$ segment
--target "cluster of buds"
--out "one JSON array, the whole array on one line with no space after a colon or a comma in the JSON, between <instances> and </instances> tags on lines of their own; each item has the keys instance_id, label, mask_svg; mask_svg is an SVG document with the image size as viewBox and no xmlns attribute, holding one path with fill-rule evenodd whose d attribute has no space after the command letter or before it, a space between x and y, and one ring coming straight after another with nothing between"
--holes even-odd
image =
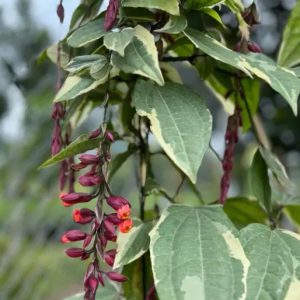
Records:
<instances>
[{"instance_id":1,"label":"cluster of buds","mask_svg":"<svg viewBox=\"0 0 300 300\"><path fill-rule=\"evenodd\" d=\"M76 173L81 170L87 169L85 173L78 177L79 184L84 187L90 187L94 190L90 193L85 193L73 192L69 193L61 192L60 199L65 207L88 202L96 198L97 203L94 211L87 208L73 209L73 221L79 224L90 224L90 229L89 234L80 230L70 230L64 233L61 238L61 243L66 243L82 241L82 248L68 248L65 252L67 256L84 260L92 257L92 261L89 265L86 272L84 280L85 300L91 300L95 299L95 294L99 284L104 285L104 277L113 281L122 282L128 279L125 276L113 271L105 271L100 268L100 261L102 261L110 267L113 267L116 253L116 250L107 250L106 248L108 241L116 242L117 232L127 233L132 228L133 224L131 217L131 206L128 200L122 197L113 195L106 180L106 172L110 157L110 146L114 139L113 135L109 132L105 132L99 146L97 154L83 154L79 156L79 163L73 164L72 167ZM102 208L104 200L114 211L113 213L104 213ZM100 129L90 133L90 138L98 137L101 133Z\"/></svg>"},{"instance_id":2,"label":"cluster of buds","mask_svg":"<svg viewBox=\"0 0 300 300\"><path fill-rule=\"evenodd\" d=\"M223 175L221 181L221 187L220 204L224 204L227 198L228 191L230 186L231 172L233 168L233 161L235 146L238 141L238 129L241 124L240 109L237 104L233 115L229 116L228 119L226 131L225 136L225 151L224 156L222 161Z\"/></svg>"},{"instance_id":3,"label":"cluster of buds","mask_svg":"<svg viewBox=\"0 0 300 300\"><path fill-rule=\"evenodd\" d=\"M120 4L120 0L110 0L106 11L104 25L105 30L107 31L111 29L113 29L112 28L116 22L117 17Z\"/></svg>"}]
</instances>

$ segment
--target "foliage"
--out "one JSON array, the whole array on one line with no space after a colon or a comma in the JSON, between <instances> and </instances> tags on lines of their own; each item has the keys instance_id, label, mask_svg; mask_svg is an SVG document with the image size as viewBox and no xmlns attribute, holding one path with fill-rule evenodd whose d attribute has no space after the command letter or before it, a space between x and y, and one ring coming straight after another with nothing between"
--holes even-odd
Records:
<instances>
[{"instance_id":1,"label":"foliage","mask_svg":"<svg viewBox=\"0 0 300 300\"><path fill-rule=\"evenodd\" d=\"M107 299L115 299L116 294L127 299L212 299L295 299L300 280L299 269L300 235L283 228L282 215L286 214L291 220L296 219L285 204L292 204L281 199L293 197L293 186L283 166L266 142L265 133L256 115L260 102L260 84L266 84L284 98L296 116L298 109L297 102L300 91L300 79L291 68L298 65L300 54L295 50L300 42L294 27L299 17L298 2L287 24L277 63L262 53L259 45L250 40L250 29L256 22L256 3L246 7L238 0L216 1L168 1L110 0L108 6L89 14L94 3L82 1L87 10L77 8L72 19L77 19L67 36L56 47L56 63L64 70L65 80L54 99L53 117L55 124L52 140L52 156L41 167L61 162L60 184L62 192L60 198L65 206L96 200L94 211L81 209L73 212L74 221L81 224L91 223L91 232L71 230L62 235L62 242L83 241L83 247L66 249L66 255L90 260L84 280L84 299L96 299L103 293ZM206 152L211 145L213 117L207 107L209 98L194 91L187 84L178 64L189 69L195 68L213 93L227 106L232 105L225 132L225 150L223 158L219 159L223 174L220 184L220 198L208 205L197 187L197 174ZM235 158L235 149L239 141L239 128L243 128L245 135L250 128L256 137L257 148L248 171L251 190L255 199L241 196L228 200L233 166L238 164ZM109 180L132 154L138 162L136 169L137 188L139 192L139 222L132 218L130 201L113 193ZM78 124L70 121L72 116L82 112L87 98L94 106L102 107L103 114L97 129L71 141L72 133ZM172 196L159 181L153 162L153 155L164 155L171 163L170 173L177 172L181 178L179 186L174 186ZM190 201L185 197L177 204L177 197L184 182L188 183L199 199L199 206L189 206ZM221 18L223 9L236 17L238 28L232 31L229 38ZM128 143L128 150L111 159L111 145L120 141ZM112 296L109 282L102 288L103 281L122 282L126 280L130 281L117 286ZM147 206L152 196L159 194L165 199L164 206L160 200L151 207ZM84 193L74 192L74 183L77 178L80 185L91 188ZM152 137L159 144L159 152L152 151ZM214 28L201 21L209 15ZM84 175L76 176L77 172L85 168L91 168ZM117 240L116 250L107 242ZM61 57L69 57L68 61L62 64ZM152 271L149 271L148 258L149 252ZM111 214L106 204L116 211ZM104 6L98 1L96 7Z\"/></svg>"}]
</instances>

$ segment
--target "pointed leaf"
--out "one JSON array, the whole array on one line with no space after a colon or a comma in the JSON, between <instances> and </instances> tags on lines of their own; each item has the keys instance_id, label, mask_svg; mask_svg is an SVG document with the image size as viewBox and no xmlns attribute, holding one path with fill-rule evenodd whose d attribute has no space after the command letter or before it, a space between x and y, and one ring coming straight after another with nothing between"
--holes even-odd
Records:
<instances>
[{"instance_id":1,"label":"pointed leaf","mask_svg":"<svg viewBox=\"0 0 300 300\"><path fill-rule=\"evenodd\" d=\"M162 10L174 15L179 15L179 4L177 0L170 0L166 1L162 0L123 0L122 3L122 7L134 7L153 8L161 10Z\"/></svg>"},{"instance_id":2,"label":"pointed leaf","mask_svg":"<svg viewBox=\"0 0 300 300\"><path fill-rule=\"evenodd\" d=\"M113 51L112 58L112 63L113 65L127 73L131 73L136 74L152 79L160 85L164 85L164 80L159 66L157 49L156 48L153 35L146 29L139 25L134 28L135 35L130 44L126 47L124 57Z\"/></svg>"},{"instance_id":3,"label":"pointed leaf","mask_svg":"<svg viewBox=\"0 0 300 300\"><path fill-rule=\"evenodd\" d=\"M101 58L102 56L100 55L95 54L91 55L87 55L77 56L72 59L67 65L65 68L67 71L72 73L81 71L82 70L91 67L91 66L96 60Z\"/></svg>"},{"instance_id":4,"label":"pointed leaf","mask_svg":"<svg viewBox=\"0 0 300 300\"><path fill-rule=\"evenodd\" d=\"M95 20L88 23L80 27L76 30L69 36L67 40L68 44L72 47L81 47L86 45L87 44L99 39L105 35L106 33L104 29L104 20L105 19L102 18Z\"/></svg>"},{"instance_id":5,"label":"pointed leaf","mask_svg":"<svg viewBox=\"0 0 300 300\"><path fill-rule=\"evenodd\" d=\"M192 207L175 205L168 208L162 215L157 224L150 233L150 251L153 273L157 292L160 300L168 300L172 299L181 300L212 299L224 300L243 299L246 291L245 281L250 264L242 249L240 242L236 237L237 231L227 217L220 206Z\"/></svg>"},{"instance_id":6,"label":"pointed leaf","mask_svg":"<svg viewBox=\"0 0 300 300\"><path fill-rule=\"evenodd\" d=\"M95 80L100 81L103 83L107 81L109 76L109 71L110 73L111 68L110 64L106 58L106 57L103 56L92 64L90 70L90 74Z\"/></svg>"},{"instance_id":7,"label":"pointed leaf","mask_svg":"<svg viewBox=\"0 0 300 300\"><path fill-rule=\"evenodd\" d=\"M299 34L300 20L300 3L298 0L294 7L291 11L291 14L288 20L288 22L284 29L283 37L278 57L278 63L283 66L290 67L294 66L300 63L300 38Z\"/></svg>"},{"instance_id":8,"label":"pointed leaf","mask_svg":"<svg viewBox=\"0 0 300 300\"><path fill-rule=\"evenodd\" d=\"M293 184L290 180L286 172L285 168L276 156L268 149L261 147L260 146L259 150L267 165L277 180L284 188L289 189L293 188Z\"/></svg>"},{"instance_id":9,"label":"pointed leaf","mask_svg":"<svg viewBox=\"0 0 300 300\"><path fill-rule=\"evenodd\" d=\"M137 83L133 94L133 98L137 111L139 115L148 117L151 123L151 130L166 153L173 161L191 180L194 184L196 182L197 174L199 168L203 157L209 145L212 124L211 115L200 96L189 89L181 85L173 83L167 83L163 88L141 80Z\"/></svg>"},{"instance_id":10,"label":"pointed leaf","mask_svg":"<svg viewBox=\"0 0 300 300\"><path fill-rule=\"evenodd\" d=\"M75 75L71 75L66 78L66 79L63 85L56 95L53 102L57 102L70 100L75 98L80 95L84 94L94 89L98 86L102 84L107 80L104 78L100 80L95 80L91 78L86 76L82 77Z\"/></svg>"},{"instance_id":11,"label":"pointed leaf","mask_svg":"<svg viewBox=\"0 0 300 300\"><path fill-rule=\"evenodd\" d=\"M118 53L119 55L124 56L124 51L125 49L132 40L134 36L134 30L131 28L126 28L119 32L111 32L107 33L104 37L104 44L107 49L112 50Z\"/></svg>"},{"instance_id":12,"label":"pointed leaf","mask_svg":"<svg viewBox=\"0 0 300 300\"><path fill-rule=\"evenodd\" d=\"M155 32L160 32L172 34L177 34L183 31L184 31L187 26L187 21L185 17L183 16L173 16L171 15L168 21L162 28L155 30Z\"/></svg>"},{"instance_id":13,"label":"pointed leaf","mask_svg":"<svg viewBox=\"0 0 300 300\"><path fill-rule=\"evenodd\" d=\"M117 253L114 264L114 269L128 264L136 260L144 254L148 250L150 241L149 237L149 233L153 226L151 221L146 223L142 223L138 225L133 227L128 233L124 234L119 232L117 239Z\"/></svg>"},{"instance_id":14,"label":"pointed leaf","mask_svg":"<svg viewBox=\"0 0 300 300\"><path fill-rule=\"evenodd\" d=\"M252 192L256 198L263 206L270 215L271 212L271 189L269 181L268 173L268 169L266 164L264 160L259 151L260 150L257 150L254 156L251 167L250 172L250 180L251 184Z\"/></svg>"},{"instance_id":15,"label":"pointed leaf","mask_svg":"<svg viewBox=\"0 0 300 300\"><path fill-rule=\"evenodd\" d=\"M293 258L289 248L283 239L280 231L271 229L264 225L258 224L252 224L241 230L240 235L240 239L245 252L251 264L247 279L247 295L246 300L261 299L274 299L278 300L285 299L285 295L287 294L294 272ZM300 245L298 241L298 249Z\"/></svg>"},{"instance_id":16,"label":"pointed leaf","mask_svg":"<svg viewBox=\"0 0 300 300\"><path fill-rule=\"evenodd\" d=\"M98 147L103 138L88 139L88 137L86 134L79 137L66 147L59 152L59 153L53 156L41 165L40 168L44 168L54 164L65 159L92 149L94 149Z\"/></svg>"},{"instance_id":17,"label":"pointed leaf","mask_svg":"<svg viewBox=\"0 0 300 300\"><path fill-rule=\"evenodd\" d=\"M297 102L300 91L300 81L297 77L296 74L288 69L278 66L268 57L262 54L249 53L247 55L235 52L227 48L222 44L214 39L196 30L187 28L185 31L186 36L192 41L194 45L208 55L217 60L239 69L249 75L253 74L267 82L270 86L284 97L291 107L294 113L297 114Z\"/></svg>"}]
</instances>

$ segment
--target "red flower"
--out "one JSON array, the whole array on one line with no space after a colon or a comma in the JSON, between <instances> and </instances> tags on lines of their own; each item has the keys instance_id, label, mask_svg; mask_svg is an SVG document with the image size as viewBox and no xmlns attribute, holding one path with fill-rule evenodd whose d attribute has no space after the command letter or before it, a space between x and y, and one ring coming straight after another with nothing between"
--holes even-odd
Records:
<instances>
[{"instance_id":1,"label":"red flower","mask_svg":"<svg viewBox=\"0 0 300 300\"><path fill-rule=\"evenodd\" d=\"M83 186L93 186L98 185L103 182L103 179L100 177L96 175L92 175L88 173L79 177L79 183Z\"/></svg>"},{"instance_id":2,"label":"red flower","mask_svg":"<svg viewBox=\"0 0 300 300\"><path fill-rule=\"evenodd\" d=\"M105 16L104 27L106 31L110 30L114 25L116 21L119 7L120 1L121 0L110 0Z\"/></svg>"},{"instance_id":3,"label":"red flower","mask_svg":"<svg viewBox=\"0 0 300 300\"><path fill-rule=\"evenodd\" d=\"M91 210L86 208L81 208L83 209L75 209L73 212L73 218L74 222L81 224L86 224L91 222L95 217L95 213Z\"/></svg>"},{"instance_id":4,"label":"red flower","mask_svg":"<svg viewBox=\"0 0 300 300\"><path fill-rule=\"evenodd\" d=\"M128 279L127 277L123 275L116 272L107 272L106 274L108 278L114 281L121 282L127 281Z\"/></svg>"},{"instance_id":5,"label":"red flower","mask_svg":"<svg viewBox=\"0 0 300 300\"><path fill-rule=\"evenodd\" d=\"M119 223L118 227L120 231L120 232L125 233L129 232L132 227L133 227L133 223L132 219L126 219L128 220L124 220L120 225Z\"/></svg>"},{"instance_id":6,"label":"red flower","mask_svg":"<svg viewBox=\"0 0 300 300\"><path fill-rule=\"evenodd\" d=\"M87 165L90 164L94 164L99 162L99 157L98 155L90 154L82 154L84 155L80 155L79 160L83 163Z\"/></svg>"},{"instance_id":7,"label":"red flower","mask_svg":"<svg viewBox=\"0 0 300 300\"><path fill-rule=\"evenodd\" d=\"M120 208L117 210L117 215L119 219L124 220L129 219L130 217L130 209L129 205L125 204L127 205L124 205Z\"/></svg>"}]
</instances>

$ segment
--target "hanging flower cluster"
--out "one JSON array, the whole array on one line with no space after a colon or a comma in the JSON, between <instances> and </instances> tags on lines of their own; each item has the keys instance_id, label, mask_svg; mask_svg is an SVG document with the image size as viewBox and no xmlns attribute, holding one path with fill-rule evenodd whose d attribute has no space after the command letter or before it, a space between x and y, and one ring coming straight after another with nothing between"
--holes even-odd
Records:
<instances>
[{"instance_id":1,"label":"hanging flower cluster","mask_svg":"<svg viewBox=\"0 0 300 300\"><path fill-rule=\"evenodd\" d=\"M112 268L117 250L106 250L108 241L115 242L117 237L117 231L126 233L132 228L133 224L130 211L131 206L128 200L122 197L113 195L107 182L107 169L110 158L110 146L114 142L114 138L111 132L106 132L102 134L101 130L96 130L90 134L90 139L102 136L97 154L83 154L78 157L80 162L72 165L73 171L87 170L84 174L78 177L79 184L84 187L89 187L93 189L91 193L86 193L72 192L68 193L62 192L60 196L63 206L67 207L75 205L79 203L86 203L96 198L96 207L94 211L87 208L73 209L73 221L79 224L90 224L90 232L88 233L78 230L70 230L64 233L61 237L61 242L66 243L82 241L83 243L81 248L68 248L65 252L70 258L78 258L85 260L92 256L92 261L89 265L86 272L84 280L85 299L90 300L94 299L98 284L104 285L104 276L114 281L121 282L128 280L125 276L116 272L109 271L105 271L100 268L100 261L102 261ZM107 214L102 209L104 200L115 212Z\"/></svg>"}]
</instances>

